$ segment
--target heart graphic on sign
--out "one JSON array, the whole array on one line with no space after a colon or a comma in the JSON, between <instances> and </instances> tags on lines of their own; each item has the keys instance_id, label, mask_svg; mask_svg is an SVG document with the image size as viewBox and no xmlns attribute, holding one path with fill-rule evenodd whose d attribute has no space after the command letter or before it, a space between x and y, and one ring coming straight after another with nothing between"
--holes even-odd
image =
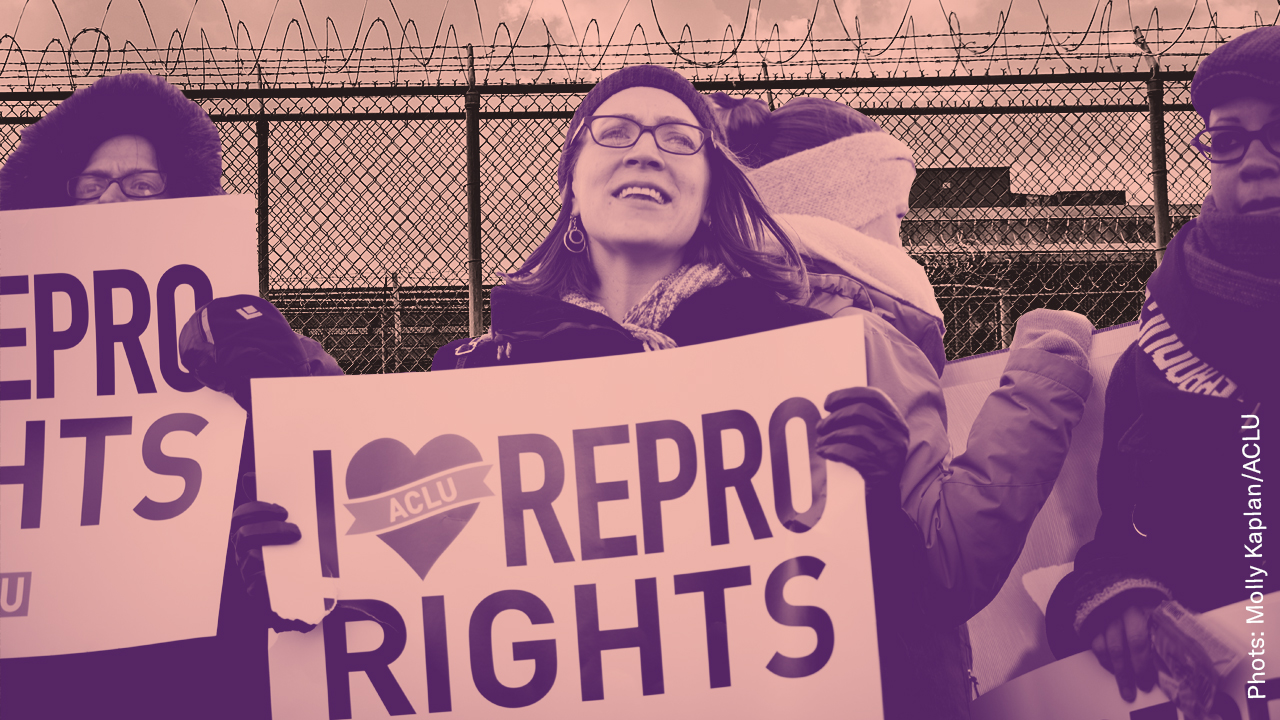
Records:
<instances>
[{"instance_id":1,"label":"heart graphic on sign","mask_svg":"<svg viewBox=\"0 0 1280 720\"><path fill-rule=\"evenodd\" d=\"M347 467L346 486L349 502L344 504L356 519L347 535L376 532L378 537L395 551L422 579L472 518L482 498L494 495L482 481L490 469L473 443L458 435L446 433L431 440L415 453L398 440L383 438L368 442L355 453Z\"/></svg>"}]
</instances>

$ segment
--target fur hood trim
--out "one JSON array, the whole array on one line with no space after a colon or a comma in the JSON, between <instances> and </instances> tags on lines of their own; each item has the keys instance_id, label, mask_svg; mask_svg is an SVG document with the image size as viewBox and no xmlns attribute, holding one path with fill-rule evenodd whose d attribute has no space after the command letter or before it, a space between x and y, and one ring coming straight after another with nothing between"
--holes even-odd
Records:
<instances>
[{"instance_id":1,"label":"fur hood trim","mask_svg":"<svg viewBox=\"0 0 1280 720\"><path fill-rule=\"evenodd\" d=\"M76 92L22 132L21 140L0 171L0 210L64 206L72 203L64 187L68 179L81 172L93 152L106 140L121 135L139 135L153 143L161 170L167 174L169 197L189 197L225 194L221 187L222 164L220 135L204 109L184 96L179 89L157 76L139 73L106 77Z\"/></svg>"}]
</instances>

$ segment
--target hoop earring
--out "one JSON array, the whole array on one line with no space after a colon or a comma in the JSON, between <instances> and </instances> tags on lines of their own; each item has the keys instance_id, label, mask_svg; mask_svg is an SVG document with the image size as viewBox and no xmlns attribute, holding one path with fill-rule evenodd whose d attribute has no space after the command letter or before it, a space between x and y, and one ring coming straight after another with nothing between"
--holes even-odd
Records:
<instances>
[{"instance_id":1,"label":"hoop earring","mask_svg":"<svg viewBox=\"0 0 1280 720\"><path fill-rule=\"evenodd\" d=\"M578 226L578 221L577 216L571 216L570 224L568 229L563 236L563 243L567 250L572 253L577 254L583 253L587 248L587 239L584 232Z\"/></svg>"}]
</instances>

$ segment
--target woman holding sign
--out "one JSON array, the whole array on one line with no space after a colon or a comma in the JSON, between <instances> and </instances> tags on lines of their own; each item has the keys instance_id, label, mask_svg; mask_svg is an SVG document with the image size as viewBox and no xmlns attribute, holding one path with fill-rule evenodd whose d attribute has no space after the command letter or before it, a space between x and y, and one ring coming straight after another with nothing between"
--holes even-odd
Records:
<instances>
[{"instance_id":1,"label":"woman holding sign","mask_svg":"<svg viewBox=\"0 0 1280 720\"><path fill-rule=\"evenodd\" d=\"M1278 517L1263 515L1262 493L1269 475L1263 475L1262 452L1275 433L1261 428L1280 402L1276 357L1276 319L1280 303L1280 26L1251 29L1217 48L1199 64L1190 86L1191 102L1205 124L1190 142L1206 156L1212 183L1199 215L1180 228L1147 283L1137 338L1117 360L1108 383L1097 484L1101 515L1093 539L1078 550L1071 573L1061 579L1046 608L1046 629L1051 649L1060 658L1090 649L1115 678L1121 698L1131 702L1139 691L1187 682L1188 657L1180 645L1156 641L1160 605L1172 600L1197 613L1248 600L1239 620L1251 633L1252 643L1230 648L1248 656L1248 698L1275 697L1262 615L1263 597L1276 587L1269 579L1267 529ZM1189 717L1194 693L1188 691L1178 702Z\"/></svg>"},{"instance_id":2,"label":"woman holding sign","mask_svg":"<svg viewBox=\"0 0 1280 720\"><path fill-rule=\"evenodd\" d=\"M455 341L434 356L433 370L591 358L685 346L776 329L829 317L827 313L783 300L805 297L804 265L786 233L761 204L748 180L726 152L723 136L703 98L675 71L647 65L621 69L594 86L571 121L558 173L563 207L548 237L521 268L492 292L492 329L482 337ZM903 472L929 454L936 466L949 449L943 424L936 419L927 442L914 439L898 407L916 416L923 402L935 411L942 405L935 372L917 349L912 356L901 346L910 344L877 315L866 313L868 357L878 361L871 387L838 390L826 399L829 415L818 424L818 454L853 466L863 474L880 626L899 629L926 622L952 628L970 612L968 605L947 606L945 614L920 599L940 584L930 583L923 533L903 510ZM920 707L904 702L915 695L941 700L929 706L963 718L967 701L958 643L950 653L928 658L954 681L951 694L939 688L940 673L918 674L921 667L908 667L902 644L918 640L896 632L882 632L882 657L900 658L883 666L889 718L918 718ZM258 503L236 511L248 521L237 534L243 554L264 543L297 539L280 509ZM952 475L944 472L918 473L921 516L948 515L947 500L940 487ZM995 583L1003 578L981 566L984 575L975 581L964 544L950 553L958 558L954 594L967 599L972 592L968 582ZM920 382L895 379L898 375L928 373L936 396L900 394L907 405L896 404L890 394ZM1023 417L1058 427L1039 401ZM1084 398L1064 390L1058 393L1078 412ZM928 647L906 647L912 659L934 652ZM957 542L953 534L940 534L936 544ZM1087 393L1088 372L1077 370Z\"/></svg>"},{"instance_id":3,"label":"woman holding sign","mask_svg":"<svg viewBox=\"0 0 1280 720\"><path fill-rule=\"evenodd\" d=\"M564 205L548 237L523 266L492 292L492 328L485 336L449 343L435 355L433 370L530 363L607 356L692 345L776 329L827 318L824 312L787 302L783 297L802 298L806 287L802 264L789 239L760 203L740 167L725 154L723 137L706 104L688 81L668 68L636 65L615 72L593 87L573 116L558 175ZM869 387L835 392L827 400L828 417L818 425L820 454L856 467L866 479L874 566L902 575L884 585L899 592L892 606L908 613L916 593L908 579L926 574L920 533L899 506L897 486L906 454L908 432L898 411L884 393ZM245 523L237 533L242 556L247 557L264 543L290 542L299 536L278 507L256 502L236 510Z\"/></svg>"},{"instance_id":4,"label":"woman holding sign","mask_svg":"<svg viewBox=\"0 0 1280 720\"><path fill-rule=\"evenodd\" d=\"M706 104L687 81L672 71L654 66L623 69L596 85L575 113L558 173L564 207L549 236L517 273L492 292L493 327L485 337L451 343L437 353L432 369L498 365L608 355L688 345L754 333L828 317L827 313L781 300L779 294L802 300L803 265L787 235L762 207L740 169L723 154L724 142ZM918 587L905 579L926 575L921 534L901 508L897 489L907 455L908 432L898 407L872 380L871 386L834 392L825 402L830 415L819 424L818 453L858 468L867 483L868 518L879 625L897 627L921 622ZM900 654L897 634L881 631L882 680L887 718L919 717L915 707L902 704L909 696L935 696L939 677L883 662ZM955 653L943 658L959 685L961 709L966 703L960 659ZM880 330L873 316L867 323L868 358L877 357Z\"/></svg>"},{"instance_id":5,"label":"woman holding sign","mask_svg":"<svg viewBox=\"0 0 1280 720\"><path fill-rule=\"evenodd\" d=\"M899 230L915 175L912 151L866 116L842 104L821 98L798 97L772 112L761 100L716 94L711 101L724 123L730 146L753 171L750 175L762 199L796 237L814 290L806 303L834 315L867 315L868 384L884 391L905 414L911 440L899 488L902 505L925 534L932 580L926 618L879 628L887 708L912 717L967 717L968 636L964 622L993 599L1019 555L1031 525L1050 492L1069 449L1072 428L1079 422L1091 383L1088 361L1092 325L1078 313L1038 309L1020 317L1002 383L976 418L963 455L951 460L944 399L939 378L945 362L942 315L923 269L903 250Z\"/></svg>"},{"instance_id":6,"label":"woman holding sign","mask_svg":"<svg viewBox=\"0 0 1280 720\"><path fill-rule=\"evenodd\" d=\"M104 78L79 90L22 132L21 140L0 171L0 210L11 210L221 195L221 144L218 131L206 112L159 76L128 74ZM228 554L217 637L81 654L0 660L0 718L51 718L121 716L136 718L255 718L269 715L264 638ZM147 589L129 585L99 589L102 594L145 593Z\"/></svg>"}]
</instances>

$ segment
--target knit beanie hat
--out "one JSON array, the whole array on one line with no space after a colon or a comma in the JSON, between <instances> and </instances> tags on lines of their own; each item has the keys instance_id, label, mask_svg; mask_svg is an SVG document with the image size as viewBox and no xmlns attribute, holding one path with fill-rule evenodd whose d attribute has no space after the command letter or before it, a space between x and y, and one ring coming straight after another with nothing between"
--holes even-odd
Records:
<instances>
[{"instance_id":1,"label":"knit beanie hat","mask_svg":"<svg viewBox=\"0 0 1280 720\"><path fill-rule=\"evenodd\" d=\"M608 98L621 91L633 87L651 87L669 92L681 100L693 114L700 126L711 134L712 140L723 145L723 135L704 99L688 80L674 70L666 67L653 65L637 65L622 68L605 77L590 90L576 110L570 123L557 174L558 185L562 190L568 187L571 170L568 163L570 145L575 140L582 125Z\"/></svg>"},{"instance_id":2,"label":"knit beanie hat","mask_svg":"<svg viewBox=\"0 0 1280 720\"><path fill-rule=\"evenodd\" d=\"M223 194L221 144L218 131L206 112L159 76L137 73L106 77L78 90L42 118L22 131L21 140L0 171L0 210L64 206L72 203L65 190L68 179L82 172L93 152L106 140L122 135L136 135L146 138L154 148L161 169L167 176L168 197L193 197Z\"/></svg>"},{"instance_id":3,"label":"knit beanie hat","mask_svg":"<svg viewBox=\"0 0 1280 720\"><path fill-rule=\"evenodd\" d=\"M891 212L907 201L915 175L915 165L910 148L886 132L864 132L848 136L771 162L748 174L761 199L772 213L815 216L829 219L855 230L886 213Z\"/></svg>"},{"instance_id":4,"label":"knit beanie hat","mask_svg":"<svg viewBox=\"0 0 1280 720\"><path fill-rule=\"evenodd\" d=\"M1211 109L1240 96L1253 94L1280 103L1280 26L1268 26L1249 31L1220 46L1201 62L1193 78L1190 89L1193 106L1207 123Z\"/></svg>"}]
</instances>

